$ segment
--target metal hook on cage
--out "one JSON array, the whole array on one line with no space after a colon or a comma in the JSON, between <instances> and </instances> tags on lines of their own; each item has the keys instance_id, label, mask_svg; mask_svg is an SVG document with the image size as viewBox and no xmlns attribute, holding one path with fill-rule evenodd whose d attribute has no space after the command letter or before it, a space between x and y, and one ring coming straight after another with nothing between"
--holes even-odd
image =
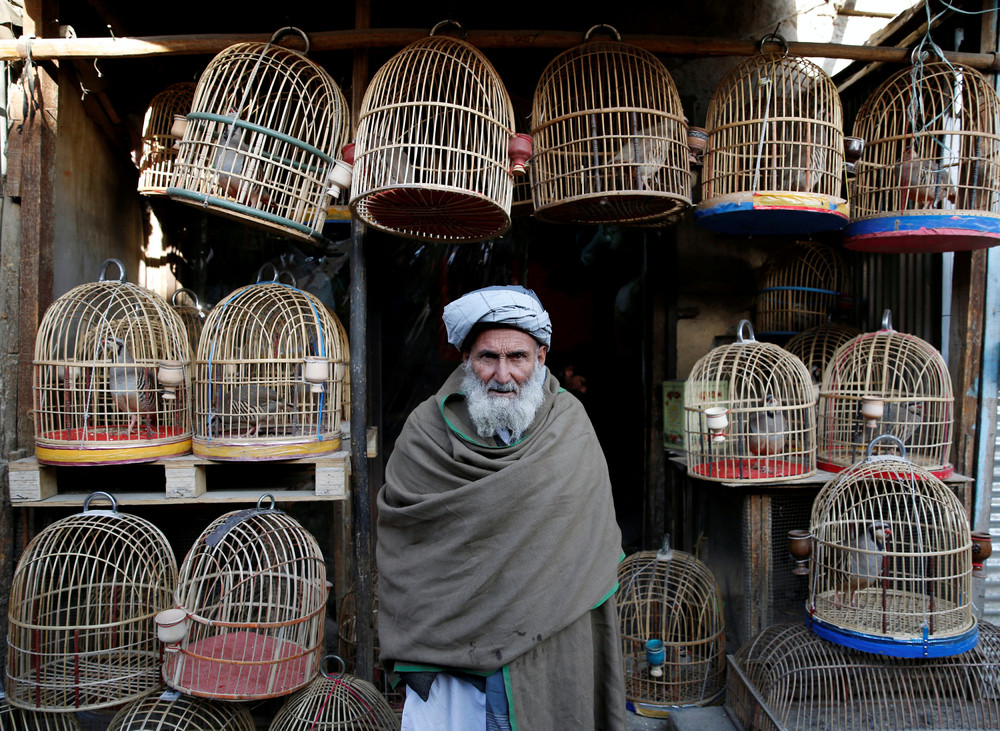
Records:
<instances>
[{"instance_id":1,"label":"metal hook on cage","mask_svg":"<svg viewBox=\"0 0 1000 731\"><path fill-rule=\"evenodd\" d=\"M886 308L883 312L882 321L882 331L889 331L893 330L892 321L892 316L891 309Z\"/></svg>"},{"instance_id":2,"label":"metal hook on cage","mask_svg":"<svg viewBox=\"0 0 1000 731\"><path fill-rule=\"evenodd\" d=\"M96 497L103 497L111 502L111 508L112 512L117 513L118 511L118 507L116 499L109 493L101 491L97 491L88 495L83 502L83 512L88 512L91 500Z\"/></svg>"},{"instance_id":3,"label":"metal hook on cage","mask_svg":"<svg viewBox=\"0 0 1000 731\"><path fill-rule=\"evenodd\" d=\"M257 502L256 510L259 512L269 511L273 511L277 510L276 505L276 500L273 494L267 493L261 495ZM265 499L270 499L272 505L268 508L261 507Z\"/></svg>"},{"instance_id":4,"label":"metal hook on cage","mask_svg":"<svg viewBox=\"0 0 1000 731\"><path fill-rule=\"evenodd\" d=\"M279 269L273 262L265 262L260 268L257 273L256 283L267 282L280 282L280 278L283 274L289 279L292 287L297 287L297 281L293 273L286 269ZM270 267L273 274L273 278L269 280L262 280L263 273L266 267Z\"/></svg>"},{"instance_id":5,"label":"metal hook on cage","mask_svg":"<svg viewBox=\"0 0 1000 731\"><path fill-rule=\"evenodd\" d=\"M276 44L279 39L292 33L298 34L302 39L305 45L304 54L308 54L310 49L310 42L306 33L297 27L287 26L280 29L274 33L268 43L268 45Z\"/></svg>"},{"instance_id":6,"label":"metal hook on cage","mask_svg":"<svg viewBox=\"0 0 1000 731\"><path fill-rule=\"evenodd\" d=\"M752 325L748 319L742 319L737 326L737 337L736 344L742 344L748 342L756 342L754 331ZM745 338L742 332L745 326L749 331L749 337Z\"/></svg>"},{"instance_id":7,"label":"metal hook on cage","mask_svg":"<svg viewBox=\"0 0 1000 731\"><path fill-rule=\"evenodd\" d=\"M115 258L111 258L104 261L102 264L98 281L107 281L105 275L106 275L108 266L113 263L119 268L119 277L117 281L122 282L126 282L126 272L125 267L121 260Z\"/></svg>"},{"instance_id":8,"label":"metal hook on cage","mask_svg":"<svg viewBox=\"0 0 1000 731\"><path fill-rule=\"evenodd\" d=\"M458 29L463 40L466 40L467 34L460 22L454 20L448 19L439 22L433 26L429 33L429 36L434 36L439 29L451 25Z\"/></svg>"},{"instance_id":9,"label":"metal hook on cage","mask_svg":"<svg viewBox=\"0 0 1000 731\"><path fill-rule=\"evenodd\" d=\"M606 24L598 24L593 26L584 33L583 40L586 41L590 40L591 35L596 31L601 30L605 31L617 41L621 41L622 39L618 30L613 26Z\"/></svg>"},{"instance_id":10,"label":"metal hook on cage","mask_svg":"<svg viewBox=\"0 0 1000 731\"><path fill-rule=\"evenodd\" d=\"M342 658L334 654L329 654L322 659L320 665L320 671L323 676L330 679L335 679L342 676L346 673L346 663ZM335 659L340 665L340 671L332 674L328 672L327 663L331 658Z\"/></svg>"},{"instance_id":11,"label":"metal hook on cage","mask_svg":"<svg viewBox=\"0 0 1000 731\"><path fill-rule=\"evenodd\" d=\"M779 44L783 47L782 55L787 55L789 52L789 48L788 43L784 37L780 35L776 31L767 34L761 38L758 44L758 50L760 53L764 53L764 45L769 42Z\"/></svg>"},{"instance_id":12,"label":"metal hook on cage","mask_svg":"<svg viewBox=\"0 0 1000 731\"><path fill-rule=\"evenodd\" d=\"M882 434L872 439L867 448L866 459L871 460L873 457L873 450L876 443L881 440L889 440L895 443L900 452L900 458L906 459L906 449L903 441L894 435L890 434Z\"/></svg>"},{"instance_id":13,"label":"metal hook on cage","mask_svg":"<svg viewBox=\"0 0 1000 731\"><path fill-rule=\"evenodd\" d=\"M170 300L170 305L177 307L177 298L179 294L184 293L191 299L195 306L199 311L203 309L201 304L197 295L193 290L186 288L179 288L172 293Z\"/></svg>"}]
</instances>

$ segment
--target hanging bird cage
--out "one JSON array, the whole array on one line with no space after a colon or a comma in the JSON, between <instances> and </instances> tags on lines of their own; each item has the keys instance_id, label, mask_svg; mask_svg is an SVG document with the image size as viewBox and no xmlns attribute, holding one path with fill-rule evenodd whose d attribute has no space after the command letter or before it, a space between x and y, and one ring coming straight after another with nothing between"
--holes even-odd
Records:
<instances>
[{"instance_id":1,"label":"hanging bird cage","mask_svg":"<svg viewBox=\"0 0 1000 731\"><path fill-rule=\"evenodd\" d=\"M909 459L942 479L949 479L954 469L948 461L952 440L954 399L950 374L942 355L930 344L915 336L895 331L892 327L891 312L887 309L883 315L882 329L877 332L862 334L840 346L829 362L820 388L817 445L818 463L823 470L837 472L859 461L872 437L884 433L898 437L905 445Z\"/></svg>"},{"instance_id":2,"label":"hanging bird cage","mask_svg":"<svg viewBox=\"0 0 1000 731\"><path fill-rule=\"evenodd\" d=\"M711 705L718 701L724 689L725 661L725 632L722 603L719 588L710 570L694 556L670 548L666 543L661 550L636 552L623 560L618 569L618 589L616 594L625 669L626 697L640 714L656 715L671 706Z\"/></svg>"},{"instance_id":3,"label":"hanging bird cage","mask_svg":"<svg viewBox=\"0 0 1000 731\"><path fill-rule=\"evenodd\" d=\"M610 26L597 25L586 32L583 43L556 56L542 72L533 98L532 127L535 148L531 163L531 183L536 217L549 222L591 224L646 222L669 218L691 206L691 180L686 123L678 92L666 66L650 52L622 42L619 32ZM610 33L613 40L599 40L590 38L598 30Z\"/></svg>"},{"instance_id":4,"label":"hanging bird cage","mask_svg":"<svg viewBox=\"0 0 1000 731\"><path fill-rule=\"evenodd\" d=\"M171 297L170 303L183 322L188 337L191 353L196 353L198 344L206 315L206 311L202 306L196 294L192 290L185 288L176 289ZM190 298L191 304L179 304L178 297L183 294Z\"/></svg>"},{"instance_id":5,"label":"hanging bird cage","mask_svg":"<svg viewBox=\"0 0 1000 731\"><path fill-rule=\"evenodd\" d=\"M126 281L124 265L114 258L103 263L99 282L78 285L52 303L41 320L36 337L33 370L35 450L39 463L80 465L140 462L185 454L191 451L191 433L188 368L192 357L183 322L165 300L149 290ZM110 264L117 265L120 275L117 281L104 279Z\"/></svg>"},{"instance_id":6,"label":"hanging bird cage","mask_svg":"<svg viewBox=\"0 0 1000 731\"><path fill-rule=\"evenodd\" d=\"M0 731L83 731L81 724L74 714L26 710L17 708L8 704L5 698L0 695Z\"/></svg>"},{"instance_id":7,"label":"hanging bird cage","mask_svg":"<svg viewBox=\"0 0 1000 731\"><path fill-rule=\"evenodd\" d=\"M106 731L192 731L196 730L227 731L255 731L256 727L252 714L247 706L233 703L226 703L184 695L165 694L158 690L143 696L118 711L109 724Z\"/></svg>"},{"instance_id":8,"label":"hanging bird cage","mask_svg":"<svg viewBox=\"0 0 1000 731\"><path fill-rule=\"evenodd\" d=\"M979 632L972 611L972 574L973 544L964 507L954 493L930 472L905 459L906 450L899 438L883 434L870 443L866 458L830 480L814 499L810 529L811 538L807 624L822 638L857 649L900 657L931 657L959 654L975 646ZM901 456L872 454L877 442L898 448Z\"/></svg>"},{"instance_id":9,"label":"hanging bird cage","mask_svg":"<svg viewBox=\"0 0 1000 731\"><path fill-rule=\"evenodd\" d=\"M983 621L979 645L959 656L923 659L903 659L865 653L821 640L800 623L771 625L732 656L728 676L726 706L742 728L775 731L790 729L868 729L874 731L962 729L985 731L1000 727L1000 693L996 684L1000 671L1000 629Z\"/></svg>"},{"instance_id":10,"label":"hanging bird cage","mask_svg":"<svg viewBox=\"0 0 1000 731\"><path fill-rule=\"evenodd\" d=\"M8 702L20 708L53 711L75 711L111 707L127 702L160 685L160 654L154 617L170 605L178 570L172 549L164 535L146 519L118 512L116 500L106 493L93 493L84 500L82 512L56 521L40 531L24 550L11 581L8 617L8 642L5 691ZM90 508L93 498L109 499L112 508Z\"/></svg>"},{"instance_id":11,"label":"hanging bird cage","mask_svg":"<svg viewBox=\"0 0 1000 731\"><path fill-rule=\"evenodd\" d=\"M992 246L1000 242L1000 101L991 81L975 70L945 61L922 61L920 52L915 50L916 64L893 74L864 102L856 117L853 134L864 141L863 153L856 165L857 173L851 189L851 222L845 231L844 245L850 249L875 252L915 253L969 250Z\"/></svg>"},{"instance_id":12,"label":"hanging bird cage","mask_svg":"<svg viewBox=\"0 0 1000 731\"><path fill-rule=\"evenodd\" d=\"M336 316L317 297L291 284L266 280L236 290L213 307L206 318L195 360L194 436L192 449L197 456L219 460L272 460L324 455L337 451L341 444L340 421L345 409L345 386L348 356L345 346L348 337Z\"/></svg>"},{"instance_id":13,"label":"hanging bird cage","mask_svg":"<svg viewBox=\"0 0 1000 731\"><path fill-rule=\"evenodd\" d=\"M748 58L724 76L714 91L707 110L708 143L702 173L702 198L694 213L699 224L711 230L735 234L801 234L842 229L848 221L847 203L841 196L844 156L842 108L835 84L821 68L805 58L788 55L785 40L772 34L760 41L761 53ZM764 44L770 41L784 45L784 53L763 52Z\"/></svg>"},{"instance_id":14,"label":"hanging bird cage","mask_svg":"<svg viewBox=\"0 0 1000 731\"><path fill-rule=\"evenodd\" d=\"M435 34L444 26L459 24L446 20L436 25L427 37L406 46L377 71L365 93L358 123L350 204L352 211L369 226L407 238L455 243L481 241L498 237L509 229L514 175L524 174L524 161L530 154L530 137L515 134L513 107L500 78L484 54L463 40Z\"/></svg>"},{"instance_id":15,"label":"hanging bird cage","mask_svg":"<svg viewBox=\"0 0 1000 731\"><path fill-rule=\"evenodd\" d=\"M191 109L195 86L195 82L184 82L171 85L152 98L144 120L139 172L138 193L145 195L165 195L174 171L174 165L178 152L178 137L175 133L183 128L174 126L176 117L183 118Z\"/></svg>"},{"instance_id":16,"label":"hanging bird cage","mask_svg":"<svg viewBox=\"0 0 1000 731\"><path fill-rule=\"evenodd\" d=\"M399 731L400 719L374 685L359 678L344 673L344 665L341 659L341 672L332 674L324 667L319 676L306 687L292 695L281 707L268 727L268 731Z\"/></svg>"},{"instance_id":17,"label":"hanging bird cage","mask_svg":"<svg viewBox=\"0 0 1000 731\"><path fill-rule=\"evenodd\" d=\"M180 142L175 174L167 193L174 199L296 238L311 241L320 240L337 174L350 168L338 158L349 134L349 113L344 95L328 73L305 56L310 42L301 29L285 28L276 32L268 43L242 43L231 46L214 57L200 77ZM276 44L279 39L294 32L301 36L306 46L303 53Z\"/></svg>"},{"instance_id":18,"label":"hanging bird cage","mask_svg":"<svg viewBox=\"0 0 1000 731\"><path fill-rule=\"evenodd\" d=\"M851 326L841 325L828 322L805 330L792 337L783 347L802 361L809 371L818 395L818 390L825 369L838 347L857 336L862 334L860 330Z\"/></svg>"},{"instance_id":19,"label":"hanging bird cage","mask_svg":"<svg viewBox=\"0 0 1000 731\"><path fill-rule=\"evenodd\" d=\"M816 417L814 393L806 367L800 360L776 345L756 341L750 321L742 320L738 325L736 343L714 348L694 365L685 385L684 395L687 465L691 475L707 480L726 482L777 482L807 477L816 471L815 425Z\"/></svg>"},{"instance_id":20,"label":"hanging bird cage","mask_svg":"<svg viewBox=\"0 0 1000 731\"><path fill-rule=\"evenodd\" d=\"M216 519L201 534L182 562L174 598L176 608L158 616L165 653L163 678L172 688L191 695L222 700L249 700L270 698L291 693L309 683L318 671L324 645L325 608L329 589L324 558L314 537L295 520L274 507L274 496L264 495L255 508L228 513ZM271 507L264 507L264 499L270 499Z\"/></svg>"},{"instance_id":21,"label":"hanging bird cage","mask_svg":"<svg viewBox=\"0 0 1000 731\"><path fill-rule=\"evenodd\" d=\"M755 304L755 320L759 334L771 336L793 335L826 322L835 311L839 299L846 287L846 272L842 258L831 246L809 241L799 241L780 249L767 258L758 272L758 287Z\"/></svg>"}]
</instances>

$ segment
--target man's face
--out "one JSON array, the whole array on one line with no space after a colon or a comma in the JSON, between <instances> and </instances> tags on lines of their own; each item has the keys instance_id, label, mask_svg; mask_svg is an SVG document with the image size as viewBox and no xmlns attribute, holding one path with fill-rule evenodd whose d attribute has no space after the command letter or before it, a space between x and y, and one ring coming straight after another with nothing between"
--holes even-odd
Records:
<instances>
[{"instance_id":1,"label":"man's face","mask_svg":"<svg viewBox=\"0 0 1000 731\"><path fill-rule=\"evenodd\" d=\"M516 329L497 328L483 331L479 334L470 350L463 355L463 360L471 363L472 370L483 384L493 384L489 390L489 396L494 397L513 399L531 375L536 365L544 365L547 348L539 344L527 333Z\"/></svg>"}]
</instances>

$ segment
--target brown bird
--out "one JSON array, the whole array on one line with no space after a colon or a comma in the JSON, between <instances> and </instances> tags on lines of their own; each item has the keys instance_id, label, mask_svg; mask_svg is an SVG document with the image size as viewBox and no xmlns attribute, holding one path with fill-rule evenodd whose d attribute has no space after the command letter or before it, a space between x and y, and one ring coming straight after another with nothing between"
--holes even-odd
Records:
<instances>
[{"instance_id":1,"label":"brown bird","mask_svg":"<svg viewBox=\"0 0 1000 731\"><path fill-rule=\"evenodd\" d=\"M916 148L912 144L904 151L900 161L893 168L907 208L936 208L943 201L955 202L957 195L957 188L952 182L948 171L941 167L940 163L935 159L917 157Z\"/></svg>"},{"instance_id":2,"label":"brown bird","mask_svg":"<svg viewBox=\"0 0 1000 731\"><path fill-rule=\"evenodd\" d=\"M835 603L846 603L852 606L857 606L855 594L871 585L882 575L884 554L886 541L891 538L891 531L886 523L879 521L872 523L849 540L846 547L847 552L845 574L836 589Z\"/></svg>"},{"instance_id":3,"label":"brown bird","mask_svg":"<svg viewBox=\"0 0 1000 731\"><path fill-rule=\"evenodd\" d=\"M782 157L778 180L778 189L783 191L806 192L813 192L817 191L823 178L823 174L827 172L826 157L826 150L822 146L815 144L794 144L786 147L786 152Z\"/></svg>"},{"instance_id":4,"label":"brown bird","mask_svg":"<svg viewBox=\"0 0 1000 731\"><path fill-rule=\"evenodd\" d=\"M246 437L255 437L261 432L275 426L286 409L286 403L275 390L258 384L246 384L224 392L219 408L212 413L212 419L217 421L218 430L231 432L247 430L239 436Z\"/></svg>"},{"instance_id":5,"label":"brown bird","mask_svg":"<svg viewBox=\"0 0 1000 731\"><path fill-rule=\"evenodd\" d=\"M660 170L666 167L666 159L670 144L668 134L667 123L664 119L647 128L641 129L632 137L627 138L621 149L612 159L612 165L616 167L625 165L631 170L630 176L635 180L637 189L646 190L652 187L650 183Z\"/></svg>"}]
</instances>

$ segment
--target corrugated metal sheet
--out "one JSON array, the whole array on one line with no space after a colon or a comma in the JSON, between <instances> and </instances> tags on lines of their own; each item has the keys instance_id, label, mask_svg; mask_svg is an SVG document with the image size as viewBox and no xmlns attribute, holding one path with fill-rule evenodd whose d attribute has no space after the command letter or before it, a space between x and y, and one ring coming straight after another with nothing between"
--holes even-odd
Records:
<instances>
[{"instance_id":1,"label":"corrugated metal sheet","mask_svg":"<svg viewBox=\"0 0 1000 731\"><path fill-rule=\"evenodd\" d=\"M985 581L985 599L982 618L994 624L1000 623L1000 428L998 428L998 436L995 441L993 477L991 496L989 531L992 537L993 552L990 558L985 562L987 574ZM1000 421L1000 409L998 409L998 421Z\"/></svg>"},{"instance_id":2,"label":"corrugated metal sheet","mask_svg":"<svg viewBox=\"0 0 1000 731\"><path fill-rule=\"evenodd\" d=\"M880 329L884 310L891 309L893 329L920 337L940 349L941 331L941 256L937 254L875 254L847 251L846 260L851 277L849 294L855 298L856 325L867 332Z\"/></svg>"}]
</instances>

